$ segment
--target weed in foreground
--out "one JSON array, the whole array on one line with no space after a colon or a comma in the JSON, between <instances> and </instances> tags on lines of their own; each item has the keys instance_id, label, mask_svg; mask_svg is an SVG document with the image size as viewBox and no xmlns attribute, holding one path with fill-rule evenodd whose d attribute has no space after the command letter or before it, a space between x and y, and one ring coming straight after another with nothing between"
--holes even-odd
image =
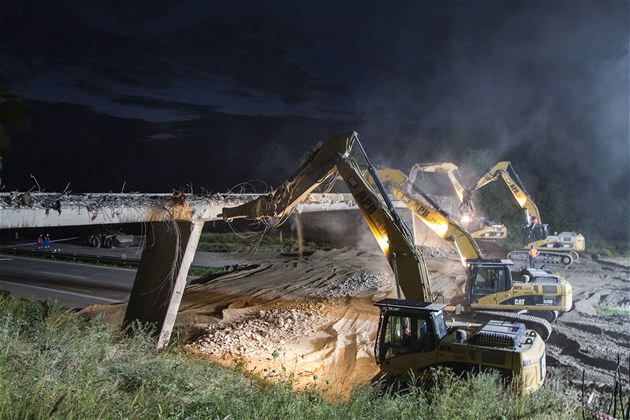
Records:
<instances>
[{"instance_id":1,"label":"weed in foreground","mask_svg":"<svg viewBox=\"0 0 630 420\"><path fill-rule=\"evenodd\" d=\"M261 418L265 419L286 418L310 419L351 418L357 419L390 418L410 419L415 418L439 419L476 418L571 418L572 414L563 398L561 388L550 385L533 395L518 397L506 392L499 378L489 374L480 374L468 380L441 372L433 388L409 387L403 392L385 392L374 386L358 387L347 401L331 402L321 397L316 385L302 392L294 392L291 377L274 384L265 384L238 371L218 366L179 351L175 345L164 351L156 351L151 329L137 325L131 337L106 326L99 319L87 320L58 306L0 296L0 419L88 418L93 419L148 418Z\"/></svg>"}]
</instances>

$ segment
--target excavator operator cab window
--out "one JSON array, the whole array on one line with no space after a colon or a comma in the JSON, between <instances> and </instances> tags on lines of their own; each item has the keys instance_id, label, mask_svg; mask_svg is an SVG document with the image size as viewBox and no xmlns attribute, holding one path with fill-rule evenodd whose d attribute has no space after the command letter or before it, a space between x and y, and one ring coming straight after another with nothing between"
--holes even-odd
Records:
<instances>
[{"instance_id":1,"label":"excavator operator cab window","mask_svg":"<svg viewBox=\"0 0 630 420\"><path fill-rule=\"evenodd\" d=\"M433 329L430 322L422 318L416 318L411 316L395 315L389 315L384 333L382 350L384 351L384 359L390 359L399 356L416 352L424 352L433 350L435 347L435 340L433 340Z\"/></svg>"},{"instance_id":2,"label":"excavator operator cab window","mask_svg":"<svg viewBox=\"0 0 630 420\"><path fill-rule=\"evenodd\" d=\"M424 352L433 350L434 346L434 341L429 333L429 324L426 320L422 319L417 319L416 326L416 333L415 335L417 347L417 351Z\"/></svg>"},{"instance_id":3,"label":"excavator operator cab window","mask_svg":"<svg viewBox=\"0 0 630 420\"><path fill-rule=\"evenodd\" d=\"M404 354L412 353L411 330L411 318L409 317L394 315L396 316L389 316L386 326L383 343L383 347L386 351L385 358L388 359Z\"/></svg>"},{"instance_id":4,"label":"excavator operator cab window","mask_svg":"<svg viewBox=\"0 0 630 420\"><path fill-rule=\"evenodd\" d=\"M499 267L479 267L477 270L473 279L472 292L473 295L483 296L507 290L512 286L508 284L507 274L505 268Z\"/></svg>"}]
</instances>

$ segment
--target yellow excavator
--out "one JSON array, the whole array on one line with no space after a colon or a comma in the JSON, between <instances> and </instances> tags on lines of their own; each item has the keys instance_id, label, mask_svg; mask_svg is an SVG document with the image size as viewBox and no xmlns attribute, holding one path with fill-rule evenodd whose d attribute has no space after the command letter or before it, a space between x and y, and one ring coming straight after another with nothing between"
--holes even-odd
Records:
<instances>
[{"instance_id":1,"label":"yellow excavator","mask_svg":"<svg viewBox=\"0 0 630 420\"><path fill-rule=\"evenodd\" d=\"M547 341L551 333L550 322L555 322L560 313L569 311L572 306L572 286L563 278L543 269L525 268L519 271L511 271L512 261L508 259L486 259L472 236L446 212L439 207L430 197L411 183L404 173L396 169L380 168L377 172L378 177L394 197L403 203L434 232L452 245L459 255L467 275L465 311L473 311L476 318L499 318L522 322L529 328L534 329ZM408 192L411 187L413 193Z\"/></svg>"},{"instance_id":2,"label":"yellow excavator","mask_svg":"<svg viewBox=\"0 0 630 420\"><path fill-rule=\"evenodd\" d=\"M523 250L511 252L508 257L513 260L523 261L527 259L529 249L533 244L539 251L538 260L548 264L559 264L568 265L579 259L578 251L585 251L585 239L583 235L573 232L562 232L558 234L549 235L549 224L543 224L540 213L532 198L526 191L520 179L509 161L500 161L480 178L474 186L466 188L463 198L465 202L464 206L474 210L471 193L500 178L504 181L520 207L524 209L526 222L523 229Z\"/></svg>"},{"instance_id":3,"label":"yellow excavator","mask_svg":"<svg viewBox=\"0 0 630 420\"><path fill-rule=\"evenodd\" d=\"M494 320L484 324L472 324L464 322L446 322L445 305L434 302L425 263L422 254L414 244L412 234L397 213L376 173L376 169L371 165L356 133L351 132L334 136L314 151L307 161L284 183L269 193L237 207L223 208L221 216L227 221L237 218L282 220L317 187L335 179L338 173L343 179L392 269L396 280L397 298L382 300L374 304L381 309L375 347L376 361L387 376L404 379L412 377L434 366L452 367L456 371L475 369L496 369L510 377L519 392L527 393L537 390L544 382L546 371L546 344L535 331L526 329L525 324ZM367 173L376 188L367 180L359 163L367 164Z\"/></svg>"},{"instance_id":4,"label":"yellow excavator","mask_svg":"<svg viewBox=\"0 0 630 420\"><path fill-rule=\"evenodd\" d=\"M410 187L414 185L419 173L437 173L444 172L448 177L452 185L459 200L459 211L462 216L459 221L470 233L472 237L478 240L499 240L507 238L507 228L502 224L489 220L484 217L473 217L475 211L473 201L468 197L464 197L468 192L461 182L458 168L455 164L448 162L441 162L439 163L417 163L413 165L409 173L409 183Z\"/></svg>"}]
</instances>

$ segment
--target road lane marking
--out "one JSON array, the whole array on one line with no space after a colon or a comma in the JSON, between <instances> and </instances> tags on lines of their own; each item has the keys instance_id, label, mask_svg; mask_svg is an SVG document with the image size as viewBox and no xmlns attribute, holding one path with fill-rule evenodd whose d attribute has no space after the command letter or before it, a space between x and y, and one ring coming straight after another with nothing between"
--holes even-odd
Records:
<instances>
[{"instance_id":1,"label":"road lane marking","mask_svg":"<svg viewBox=\"0 0 630 420\"><path fill-rule=\"evenodd\" d=\"M80 279L84 279L87 277L83 276L71 275L70 274L58 273L54 272L44 271L43 271L40 270L35 272L46 274L60 276L73 278Z\"/></svg>"},{"instance_id":2,"label":"road lane marking","mask_svg":"<svg viewBox=\"0 0 630 420\"><path fill-rule=\"evenodd\" d=\"M112 303L119 303L124 301L124 299L114 300L116 299L111 299L90 295L80 293L76 293L63 290L44 287L15 282L3 280L0 280L0 284L4 283L9 284L41 290L67 294L75 296L80 297L98 300L105 302Z\"/></svg>"},{"instance_id":3,"label":"road lane marking","mask_svg":"<svg viewBox=\"0 0 630 420\"><path fill-rule=\"evenodd\" d=\"M86 292L90 290L86 288L70 287L64 286L60 286L61 289L72 290L80 292Z\"/></svg>"}]
</instances>

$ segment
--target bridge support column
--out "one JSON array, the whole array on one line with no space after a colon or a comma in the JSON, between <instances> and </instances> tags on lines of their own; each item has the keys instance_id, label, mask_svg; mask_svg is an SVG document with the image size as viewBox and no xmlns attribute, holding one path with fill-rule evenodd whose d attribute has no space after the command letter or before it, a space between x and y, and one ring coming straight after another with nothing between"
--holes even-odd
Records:
<instances>
[{"instance_id":1,"label":"bridge support column","mask_svg":"<svg viewBox=\"0 0 630 420\"><path fill-rule=\"evenodd\" d=\"M129 326L135 319L145 323L155 323L159 331L158 348L164 347L169 341L186 284L188 273L193 260L204 223L203 221L183 222L174 222L152 222L147 236L146 243L131 293L123 326Z\"/></svg>"}]
</instances>

